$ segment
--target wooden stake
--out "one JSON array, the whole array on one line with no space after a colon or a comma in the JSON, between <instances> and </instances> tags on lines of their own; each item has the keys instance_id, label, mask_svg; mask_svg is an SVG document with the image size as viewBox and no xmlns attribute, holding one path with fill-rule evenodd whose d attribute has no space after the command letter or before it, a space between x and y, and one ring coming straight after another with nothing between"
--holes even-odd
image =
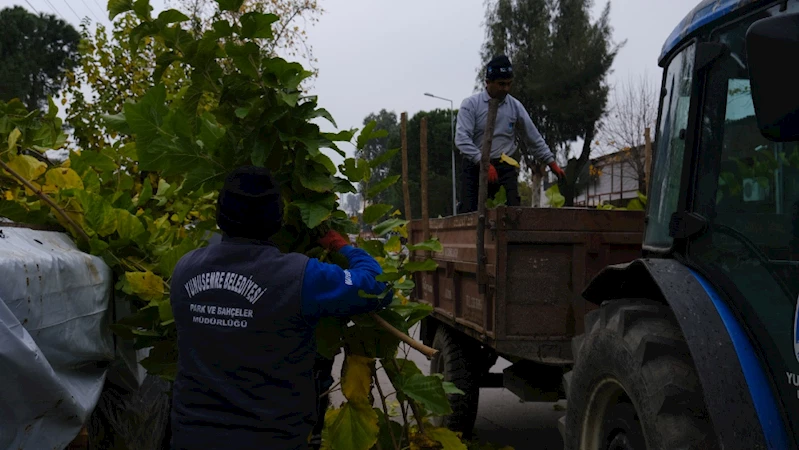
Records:
<instances>
[{"instance_id":1,"label":"wooden stake","mask_svg":"<svg viewBox=\"0 0 799 450\"><path fill-rule=\"evenodd\" d=\"M423 237L423 241L430 240L429 227L429 216L428 193L428 136L427 117L421 118L420 139L420 149L421 171L420 177L421 185L421 198ZM426 250L425 254L428 258L430 253Z\"/></svg>"},{"instance_id":2,"label":"wooden stake","mask_svg":"<svg viewBox=\"0 0 799 450\"><path fill-rule=\"evenodd\" d=\"M490 154L495 126L496 117L499 105L499 100L492 98L489 102L489 108L481 155L479 181L478 210L477 236L478 280L479 292L482 294L486 293L488 280L487 281L486 266L487 262L485 253L484 240L486 217L486 209L488 182L487 178L488 174L488 168L490 164Z\"/></svg>"},{"instance_id":3,"label":"wooden stake","mask_svg":"<svg viewBox=\"0 0 799 450\"><path fill-rule=\"evenodd\" d=\"M648 126L645 130L645 181L646 195L648 195L650 190L649 185L651 169L652 159L652 150L651 131Z\"/></svg>"},{"instance_id":4,"label":"wooden stake","mask_svg":"<svg viewBox=\"0 0 799 450\"><path fill-rule=\"evenodd\" d=\"M412 216L410 196L409 190L408 155L407 132L407 113L403 112L401 115L401 134L402 168L402 182L405 213L405 219L409 221L412 220Z\"/></svg>"}]
</instances>

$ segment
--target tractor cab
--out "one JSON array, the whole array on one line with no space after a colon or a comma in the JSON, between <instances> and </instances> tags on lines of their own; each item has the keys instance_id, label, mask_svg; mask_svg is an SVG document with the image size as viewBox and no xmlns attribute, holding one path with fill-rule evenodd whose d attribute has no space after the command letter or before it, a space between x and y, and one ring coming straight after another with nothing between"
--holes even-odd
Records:
<instances>
[{"instance_id":1,"label":"tractor cab","mask_svg":"<svg viewBox=\"0 0 799 450\"><path fill-rule=\"evenodd\" d=\"M644 248L649 257L672 257L684 263L708 289L741 357L741 363L762 423L783 423L796 434L799 427L799 327L797 304L799 296L799 91L799 68L792 62L799 54L799 0L776 2L704 1L693 12L700 15L703 7L738 9L735 13L720 11L725 17L693 32L689 31L664 53L661 64L664 68L660 114L657 129ZM752 360L744 361L739 346L751 345Z\"/></svg>"}]
</instances>

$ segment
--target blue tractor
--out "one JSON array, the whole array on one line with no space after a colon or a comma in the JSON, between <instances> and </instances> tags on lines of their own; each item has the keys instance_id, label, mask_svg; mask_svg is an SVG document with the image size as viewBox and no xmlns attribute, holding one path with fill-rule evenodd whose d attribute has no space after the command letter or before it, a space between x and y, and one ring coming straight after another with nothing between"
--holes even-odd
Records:
<instances>
[{"instance_id":1,"label":"blue tractor","mask_svg":"<svg viewBox=\"0 0 799 450\"><path fill-rule=\"evenodd\" d=\"M665 44L660 58L663 76L642 258L630 263L606 268L588 285L582 297L600 307L585 316L585 332L573 339L574 366L563 378L569 406L560 426L568 450L664 449L791 449L799 446L799 142L799 43L799 0L704 0L679 24Z\"/></svg>"}]
</instances>

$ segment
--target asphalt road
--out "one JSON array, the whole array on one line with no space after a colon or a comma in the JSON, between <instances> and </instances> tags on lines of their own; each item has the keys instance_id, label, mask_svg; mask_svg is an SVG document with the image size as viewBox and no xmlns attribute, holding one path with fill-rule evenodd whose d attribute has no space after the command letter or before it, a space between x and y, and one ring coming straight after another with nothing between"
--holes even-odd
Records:
<instances>
[{"instance_id":1,"label":"asphalt road","mask_svg":"<svg viewBox=\"0 0 799 450\"><path fill-rule=\"evenodd\" d=\"M481 442L510 446L517 450L548 450L561 450L563 446L562 440L557 428L557 420L565 414L565 400L558 403L521 403L516 395L503 388L485 388L481 389L477 420L475 427L475 439ZM409 356L425 374L429 373L429 362L426 357L410 349ZM377 374L385 393L394 389L381 369ZM490 372L500 373L511 364L500 358ZM339 406L345 399L339 390L331 394L332 405ZM343 356L339 355L334 366L334 379L339 380ZM401 348L401 352L408 351Z\"/></svg>"}]
</instances>

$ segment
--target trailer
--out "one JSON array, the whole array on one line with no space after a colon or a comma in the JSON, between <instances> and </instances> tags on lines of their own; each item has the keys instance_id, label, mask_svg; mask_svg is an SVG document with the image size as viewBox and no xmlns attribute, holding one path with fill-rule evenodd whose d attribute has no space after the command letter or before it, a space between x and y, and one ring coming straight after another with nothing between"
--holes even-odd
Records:
<instances>
[{"instance_id":1,"label":"trailer","mask_svg":"<svg viewBox=\"0 0 799 450\"><path fill-rule=\"evenodd\" d=\"M442 353L431 362L433 372L442 372L450 379L459 378L461 387L505 387L526 401L554 401L565 397L560 382L565 368L574 362L570 344L573 337L584 332L583 316L597 306L585 301L580 294L590 280L608 265L630 262L641 256L641 243L644 226L643 212L576 208L531 208L503 206L487 211L487 224L484 237L486 282L482 289L478 280L481 269L475 244L478 212L429 220L429 233L442 243L443 250L430 255L439 266L435 272L417 272L415 298L434 307L433 314L421 325L421 339L427 345L435 347ZM464 396L452 396L454 414L446 418L446 424L468 433L476 413L478 393L473 389ZM498 355L514 363L499 377L492 377L487 373ZM412 221L410 229L412 243L425 240L423 219ZM459 373L446 373L444 359L453 367L460 367ZM428 255L417 251L413 258L424 259Z\"/></svg>"}]
</instances>

